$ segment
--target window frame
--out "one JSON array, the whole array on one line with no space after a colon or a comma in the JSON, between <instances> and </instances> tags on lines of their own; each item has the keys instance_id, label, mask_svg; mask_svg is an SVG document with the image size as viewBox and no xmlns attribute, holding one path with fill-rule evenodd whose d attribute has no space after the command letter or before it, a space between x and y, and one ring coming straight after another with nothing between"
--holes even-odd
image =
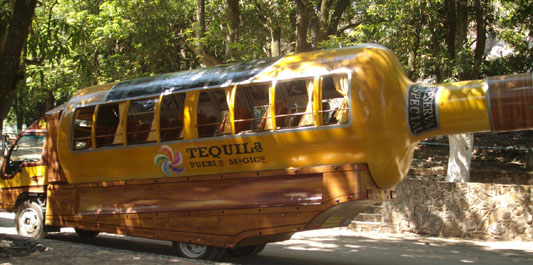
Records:
<instances>
[{"instance_id":1,"label":"window frame","mask_svg":"<svg viewBox=\"0 0 533 265\"><path fill-rule=\"evenodd\" d=\"M144 144L157 142L157 138L158 132L157 127L153 126L158 126L156 123L156 115L158 115L157 110L159 105L159 101L161 97L150 97L148 98L144 98L128 100L127 109L124 114L126 116L123 120L122 129L126 137L123 136L123 141L125 146L134 145ZM140 130L130 131L129 127L130 123L130 116L136 116L141 115L148 113L153 113L153 116L151 120L150 127L148 130ZM132 108L132 103L143 101L152 101L153 105L153 112L148 112L141 113L139 112L131 114L130 112ZM146 132L146 136L144 140L134 141L136 134L142 134ZM139 125L142 126L142 121ZM119 126L121 125L119 119ZM120 102L119 107L120 109Z\"/></svg>"},{"instance_id":2,"label":"window frame","mask_svg":"<svg viewBox=\"0 0 533 265\"><path fill-rule=\"evenodd\" d=\"M70 149L74 151L90 150L94 149L94 131L93 126L95 122L96 105L88 105L86 106L82 106L77 108L73 110L73 116L71 124L69 130L71 131L71 135L69 135L69 139ZM90 127L85 127L88 128L89 137L85 137L75 138L76 134L76 130L75 126L79 116L78 116L80 109L87 109L92 107L92 112L90 122ZM76 141L81 139L88 139L87 144L85 148L81 149L76 149Z\"/></svg>"},{"instance_id":3,"label":"window frame","mask_svg":"<svg viewBox=\"0 0 533 265\"><path fill-rule=\"evenodd\" d=\"M0 174L2 179L12 179L25 167L43 166L46 164L43 155L45 154L47 146L47 132L44 130L34 130L36 131L31 131L19 134L16 139L12 143L12 144L9 148L7 154L4 159L4 161L1 165ZM38 161L21 161L17 160L17 167L14 172L6 172L6 169L9 165L12 159L13 152L16 152L15 148L18 148L19 143L23 138L28 136L35 137L43 138L43 143L40 157Z\"/></svg>"},{"instance_id":4,"label":"window frame","mask_svg":"<svg viewBox=\"0 0 533 265\"><path fill-rule=\"evenodd\" d=\"M339 68L334 71L308 76L297 76L290 78L263 80L256 80L238 83L230 86L201 88L176 91L169 93L132 98L125 100L118 100L80 105L74 107L70 115L70 122L68 135L69 141L69 149L73 153L133 147L141 145L158 145L162 143L177 142L204 141L216 138L252 136L279 132L283 133L304 130L329 129L333 127L350 127L353 121L352 112L352 74L350 70L345 68ZM113 104L127 104L126 110L129 110L129 105L131 101L149 100L147 99L156 99L153 123L155 128L156 141L144 142L129 144L127 140L127 126L119 121L117 127L122 127L122 144L96 146L96 134L95 130L99 111L102 106ZM313 106L314 124L307 126L298 126L278 129L274 119L280 115L275 115L275 109L270 107L276 103L276 89L278 82L289 82L299 80L313 80ZM225 90L231 90L231 103L228 108L232 132L228 134L221 134L199 138L197 127L197 114L200 93L216 89ZM272 129L260 130L235 131L235 122L252 121L265 118L235 119L235 106L237 90L244 86L267 85L268 91L267 111L271 111L270 119L272 119ZM348 119L347 123L329 124L324 124L322 105L323 78L327 76L340 75L345 75L348 79L348 91L347 95L348 101ZM179 138L163 141L161 137L161 107L164 97L185 93L183 109L183 127ZM74 123L76 119L76 112L81 108L95 106L91 128L91 147L78 150L74 149ZM302 113L286 114L287 116L312 114L306 112ZM123 123L127 122L128 111L125 110Z\"/></svg>"}]
</instances>

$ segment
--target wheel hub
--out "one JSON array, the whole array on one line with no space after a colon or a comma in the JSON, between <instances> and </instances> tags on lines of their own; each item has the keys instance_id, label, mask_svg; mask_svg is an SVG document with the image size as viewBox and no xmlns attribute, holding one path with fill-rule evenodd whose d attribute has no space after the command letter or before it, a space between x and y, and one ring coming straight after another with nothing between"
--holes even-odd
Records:
<instances>
[{"instance_id":1,"label":"wheel hub","mask_svg":"<svg viewBox=\"0 0 533 265\"><path fill-rule=\"evenodd\" d=\"M28 208L21 213L20 223L19 221L19 227L27 234L31 234L35 232L38 229L40 220L39 219L38 214L34 209Z\"/></svg>"},{"instance_id":2,"label":"wheel hub","mask_svg":"<svg viewBox=\"0 0 533 265\"><path fill-rule=\"evenodd\" d=\"M190 258L197 258L201 256L206 252L207 246L197 245L196 244L182 243L180 242L178 245L182 252Z\"/></svg>"}]
</instances>

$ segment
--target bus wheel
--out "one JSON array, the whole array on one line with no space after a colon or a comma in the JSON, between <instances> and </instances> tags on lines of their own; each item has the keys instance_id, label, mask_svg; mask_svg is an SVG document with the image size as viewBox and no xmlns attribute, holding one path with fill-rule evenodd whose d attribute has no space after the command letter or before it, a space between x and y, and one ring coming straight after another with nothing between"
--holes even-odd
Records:
<instances>
[{"instance_id":1,"label":"bus wheel","mask_svg":"<svg viewBox=\"0 0 533 265\"><path fill-rule=\"evenodd\" d=\"M92 238L98 235L99 233L99 231L87 230L83 229L75 228L75 231L80 237L85 238Z\"/></svg>"},{"instance_id":2,"label":"bus wheel","mask_svg":"<svg viewBox=\"0 0 533 265\"><path fill-rule=\"evenodd\" d=\"M46 237L46 233L44 230L44 225L43 214L41 206L36 202L27 200L22 203L16 208L15 225L18 234L25 237L42 238Z\"/></svg>"},{"instance_id":3,"label":"bus wheel","mask_svg":"<svg viewBox=\"0 0 533 265\"><path fill-rule=\"evenodd\" d=\"M254 256L258 254L265 248L266 244L258 244L260 245L242 246L244 247L230 248L226 249L226 252L230 255L234 257L241 257Z\"/></svg>"},{"instance_id":4,"label":"bus wheel","mask_svg":"<svg viewBox=\"0 0 533 265\"><path fill-rule=\"evenodd\" d=\"M221 259L224 256L225 252L223 248L210 246L192 244L188 243L178 242L173 242L173 247L175 251L178 256L191 259L216 261Z\"/></svg>"}]
</instances>

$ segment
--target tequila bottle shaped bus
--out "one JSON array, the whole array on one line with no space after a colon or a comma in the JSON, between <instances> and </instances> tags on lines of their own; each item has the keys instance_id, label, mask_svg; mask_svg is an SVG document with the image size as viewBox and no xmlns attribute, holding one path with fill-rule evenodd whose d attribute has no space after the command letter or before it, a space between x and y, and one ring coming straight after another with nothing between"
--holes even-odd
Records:
<instances>
[{"instance_id":1,"label":"tequila bottle shaped bus","mask_svg":"<svg viewBox=\"0 0 533 265\"><path fill-rule=\"evenodd\" d=\"M533 91L531 73L428 86L416 84L406 78L395 56L386 48L376 45L363 45L354 47L308 52L282 57L167 74L81 89L64 105L52 110L19 136L5 153L1 181L1 209L16 212L16 227L20 235L42 237L48 231L62 227L74 227L80 235L88 237L105 232L172 241L178 254L189 258L218 259L225 253L240 256L257 254L267 243L288 239L293 233L306 230L346 226L359 213L375 203L396 197L393 189L408 172L415 146L426 137L470 132L523 130L533 126Z\"/></svg>"}]
</instances>

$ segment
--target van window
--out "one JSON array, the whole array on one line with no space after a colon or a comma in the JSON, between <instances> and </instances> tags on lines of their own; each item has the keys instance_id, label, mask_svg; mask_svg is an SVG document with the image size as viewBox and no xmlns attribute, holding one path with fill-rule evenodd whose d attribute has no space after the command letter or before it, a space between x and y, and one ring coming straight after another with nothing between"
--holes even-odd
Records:
<instances>
[{"instance_id":1,"label":"van window","mask_svg":"<svg viewBox=\"0 0 533 265\"><path fill-rule=\"evenodd\" d=\"M182 133L184 124L183 115L184 111L184 107L186 95L185 93L177 93L179 94L174 94L163 96L161 105L160 118L160 135L161 141L167 141L183 139Z\"/></svg>"},{"instance_id":2,"label":"van window","mask_svg":"<svg viewBox=\"0 0 533 265\"><path fill-rule=\"evenodd\" d=\"M76 109L74 116L74 120L72 128L72 150L82 150L91 148L91 132L93 121L93 117L95 106L85 107Z\"/></svg>"},{"instance_id":3,"label":"van window","mask_svg":"<svg viewBox=\"0 0 533 265\"><path fill-rule=\"evenodd\" d=\"M6 164L5 171L6 175L12 175L17 173L17 169L19 169L23 163L27 162L31 163L34 162L40 162L42 159L42 153L45 141L45 136L39 135L23 135L16 142L12 151L6 159Z\"/></svg>"},{"instance_id":4,"label":"van window","mask_svg":"<svg viewBox=\"0 0 533 265\"><path fill-rule=\"evenodd\" d=\"M300 80L279 82L276 86L275 101L276 125L279 129L309 126L314 125L312 102L313 102L313 89L313 79L302 79Z\"/></svg>"},{"instance_id":5,"label":"van window","mask_svg":"<svg viewBox=\"0 0 533 265\"><path fill-rule=\"evenodd\" d=\"M154 118L155 108L158 102L158 98L154 98L150 99L146 99L131 101L129 105L127 120L126 130L127 138L127 143L132 144L152 142L156 141L155 133Z\"/></svg>"},{"instance_id":6,"label":"van window","mask_svg":"<svg viewBox=\"0 0 533 265\"><path fill-rule=\"evenodd\" d=\"M198 137L210 137L218 135L231 134L231 124L230 120L226 94L224 89L217 89L215 90L211 90L200 92L197 113L197 121Z\"/></svg>"},{"instance_id":7,"label":"van window","mask_svg":"<svg viewBox=\"0 0 533 265\"><path fill-rule=\"evenodd\" d=\"M349 113L348 108L348 78L346 74L336 74L322 77L322 109L320 112L323 117L323 125L329 125L338 124L347 122Z\"/></svg>"},{"instance_id":8,"label":"van window","mask_svg":"<svg viewBox=\"0 0 533 265\"><path fill-rule=\"evenodd\" d=\"M266 119L269 119L266 110L268 109L269 99L268 91L269 91L270 84L259 84L255 85L241 86L237 87L234 105L235 105L234 114L235 133L257 131L264 130L265 128Z\"/></svg>"},{"instance_id":9,"label":"van window","mask_svg":"<svg viewBox=\"0 0 533 265\"><path fill-rule=\"evenodd\" d=\"M106 146L120 144L120 143L115 141L115 136L121 137L121 133L116 131L118 127L120 118L119 113L119 104L108 104L104 105L100 105L97 114L95 128L95 136L96 148Z\"/></svg>"}]
</instances>

